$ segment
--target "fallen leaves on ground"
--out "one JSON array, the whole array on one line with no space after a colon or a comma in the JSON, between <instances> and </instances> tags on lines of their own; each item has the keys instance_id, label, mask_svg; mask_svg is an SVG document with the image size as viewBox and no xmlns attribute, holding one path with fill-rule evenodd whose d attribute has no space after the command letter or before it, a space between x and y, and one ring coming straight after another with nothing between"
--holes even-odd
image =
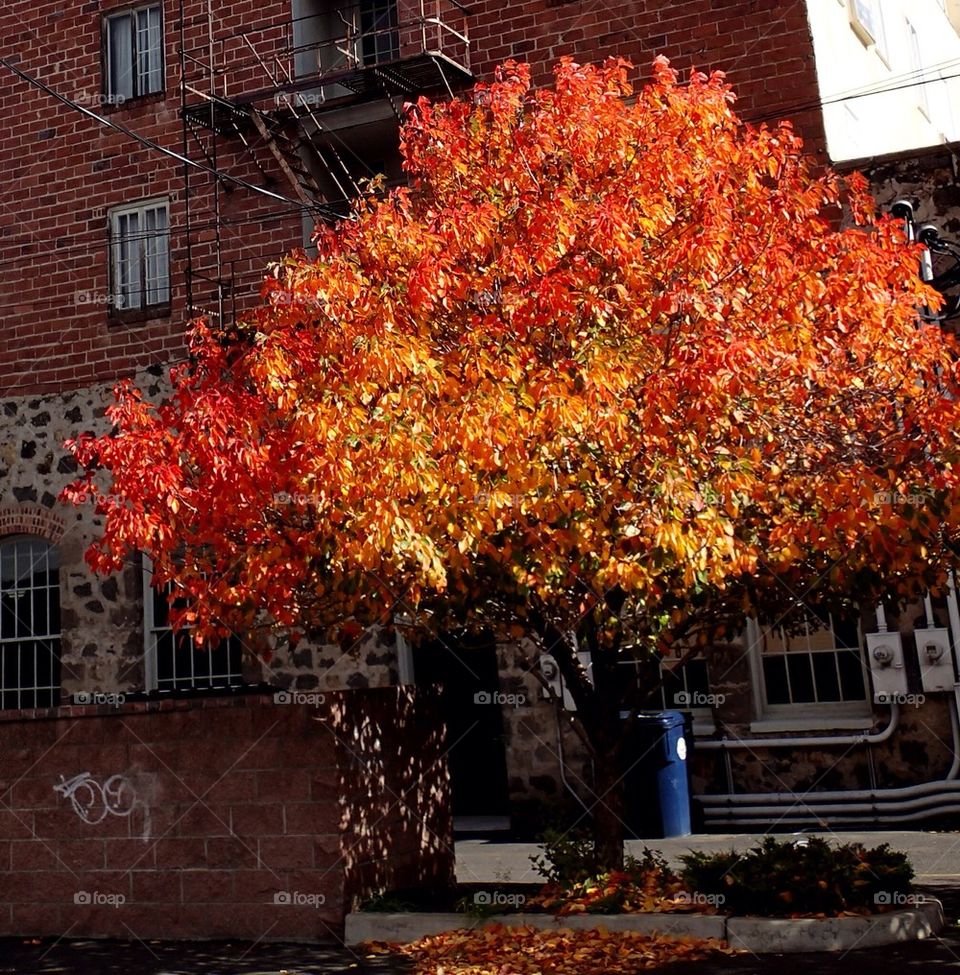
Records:
<instances>
[{"instance_id":1,"label":"fallen leaves on ground","mask_svg":"<svg viewBox=\"0 0 960 975\"><path fill-rule=\"evenodd\" d=\"M714 914L719 910L715 901L703 899L695 901L683 887L682 881L671 873L656 871L631 872L625 871L612 871L565 888L554 884L546 884L539 893L525 902L523 908L527 911L545 911L559 916L586 913L608 914L617 913L683 912Z\"/></svg>"},{"instance_id":2,"label":"fallen leaves on ground","mask_svg":"<svg viewBox=\"0 0 960 975\"><path fill-rule=\"evenodd\" d=\"M623 932L610 932L601 928L585 931L541 931L533 928L493 925L482 929L458 930L424 938L409 944L374 942L364 946L371 954L401 954L413 959L415 975L613 975L657 968L668 962L704 960L721 953L735 954L725 943L711 939L675 938Z\"/></svg>"}]
</instances>

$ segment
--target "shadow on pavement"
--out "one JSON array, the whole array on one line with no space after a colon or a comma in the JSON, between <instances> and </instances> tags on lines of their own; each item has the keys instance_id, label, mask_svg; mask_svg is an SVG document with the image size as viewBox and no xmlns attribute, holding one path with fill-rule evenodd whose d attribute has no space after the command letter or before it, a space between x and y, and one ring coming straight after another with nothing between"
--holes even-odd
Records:
<instances>
[{"instance_id":1,"label":"shadow on pavement","mask_svg":"<svg viewBox=\"0 0 960 975\"><path fill-rule=\"evenodd\" d=\"M402 975L410 970L403 960L379 957L371 959L337 946L226 942L193 942L45 941L31 942L20 939L0 939L0 975L227 975ZM960 972L960 889L932 888L925 891L943 902L948 924L938 939L876 949L866 949L840 954L740 956L710 962L672 963L662 969L666 975L752 975L815 973L825 975L848 975L855 971L870 975L921 975Z\"/></svg>"},{"instance_id":2,"label":"shadow on pavement","mask_svg":"<svg viewBox=\"0 0 960 975\"><path fill-rule=\"evenodd\" d=\"M60 941L45 939L31 942L20 939L2 938L0 942L0 973L22 975L280 975L398 975L408 970L402 961L382 958L368 960L350 950L335 946L263 943L254 945L238 942L130 942L94 940Z\"/></svg>"}]
</instances>

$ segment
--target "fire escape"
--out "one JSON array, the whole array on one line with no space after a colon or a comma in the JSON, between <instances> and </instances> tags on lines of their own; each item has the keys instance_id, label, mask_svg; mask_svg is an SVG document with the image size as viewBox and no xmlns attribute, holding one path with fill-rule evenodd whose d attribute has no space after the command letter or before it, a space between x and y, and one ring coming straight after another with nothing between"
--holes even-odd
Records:
<instances>
[{"instance_id":1,"label":"fire escape","mask_svg":"<svg viewBox=\"0 0 960 975\"><path fill-rule=\"evenodd\" d=\"M354 122L382 105L391 117L394 137L404 102L423 94L452 95L472 82L466 8L457 0L366 0L344 3L333 0L293 0L289 21L258 24L218 36L212 0L195 5L206 10L189 20L184 12L188 0L180 0L180 81L183 154L216 173L223 172L224 158L236 159L238 151L251 161L262 186L276 196L278 208L298 209L315 220L332 220L346 213L357 192L356 149L346 145L330 120L353 112ZM184 166L187 301L190 314L205 314L225 324L235 318L237 289L243 287L244 270L223 259L222 194L225 180L193 174ZM209 178L213 185L209 212L200 217L196 181ZM260 275L262 262L248 273Z\"/></svg>"}]
</instances>

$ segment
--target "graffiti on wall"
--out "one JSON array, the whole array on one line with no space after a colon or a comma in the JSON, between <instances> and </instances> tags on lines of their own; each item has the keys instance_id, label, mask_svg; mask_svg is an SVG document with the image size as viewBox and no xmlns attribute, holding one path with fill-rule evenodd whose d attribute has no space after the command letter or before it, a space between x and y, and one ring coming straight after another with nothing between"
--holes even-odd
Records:
<instances>
[{"instance_id":1,"label":"graffiti on wall","mask_svg":"<svg viewBox=\"0 0 960 975\"><path fill-rule=\"evenodd\" d=\"M150 806L139 797L135 784L129 777L116 773L100 783L88 772L83 772L68 780L61 775L60 782L53 787L55 792L60 794L71 803L74 812L81 820L90 825L97 825L111 815L124 818L131 817L136 810L141 810L143 824L141 839L148 843L151 833Z\"/></svg>"}]
</instances>

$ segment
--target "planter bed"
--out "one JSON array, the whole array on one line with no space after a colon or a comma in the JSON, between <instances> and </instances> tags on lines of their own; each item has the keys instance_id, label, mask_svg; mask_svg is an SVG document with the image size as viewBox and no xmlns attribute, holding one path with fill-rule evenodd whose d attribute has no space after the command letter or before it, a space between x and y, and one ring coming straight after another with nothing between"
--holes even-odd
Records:
<instances>
[{"instance_id":1,"label":"planter bed","mask_svg":"<svg viewBox=\"0 0 960 975\"><path fill-rule=\"evenodd\" d=\"M930 898L916 906L880 914L822 918L795 918L728 917L720 914L670 913L620 914L581 914L558 917L541 913L508 913L481 918L457 913L426 913L351 912L345 918L345 944L352 945L370 941L409 942L423 937L453 930L499 924L507 926L525 926L543 930L563 929L584 930L599 928L648 934L654 932L673 937L714 938L728 942L731 947L762 953L844 951L928 938L939 932L945 924L940 901Z\"/></svg>"}]
</instances>

